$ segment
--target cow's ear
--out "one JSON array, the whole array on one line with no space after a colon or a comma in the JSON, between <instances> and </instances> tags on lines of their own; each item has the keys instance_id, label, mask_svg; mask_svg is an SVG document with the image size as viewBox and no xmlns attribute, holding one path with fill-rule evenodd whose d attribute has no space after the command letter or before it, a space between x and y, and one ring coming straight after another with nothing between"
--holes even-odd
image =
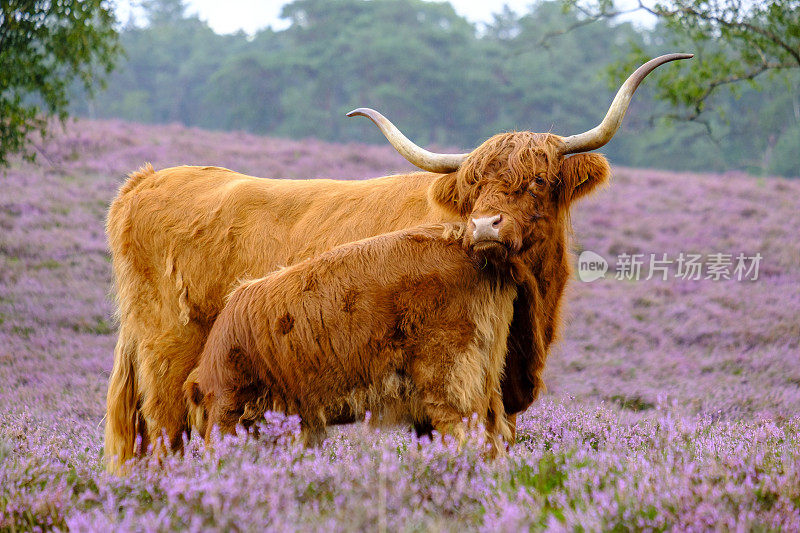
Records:
<instances>
[{"instance_id":1,"label":"cow's ear","mask_svg":"<svg viewBox=\"0 0 800 533\"><path fill-rule=\"evenodd\" d=\"M432 202L456 215L463 216L468 215L472 208L467 205L469 202L464 197L461 191L459 172L451 172L453 173L444 174L434 180L428 191L429 198Z\"/></svg>"},{"instance_id":2,"label":"cow's ear","mask_svg":"<svg viewBox=\"0 0 800 533\"><path fill-rule=\"evenodd\" d=\"M564 200L569 203L590 193L598 188L608 184L610 177L610 166L607 160L603 155L595 153L582 153L566 157L563 161L561 168L561 176L564 189Z\"/></svg>"}]
</instances>

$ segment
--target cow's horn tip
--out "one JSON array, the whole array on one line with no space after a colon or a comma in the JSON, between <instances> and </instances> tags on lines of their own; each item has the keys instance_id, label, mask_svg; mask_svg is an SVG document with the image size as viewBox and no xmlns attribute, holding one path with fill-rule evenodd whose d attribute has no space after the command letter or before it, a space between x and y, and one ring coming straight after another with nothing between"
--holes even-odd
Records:
<instances>
[{"instance_id":1,"label":"cow's horn tip","mask_svg":"<svg viewBox=\"0 0 800 533\"><path fill-rule=\"evenodd\" d=\"M347 117L351 117L360 115L361 116L365 115L365 108L358 108L351 111L346 114Z\"/></svg>"}]
</instances>

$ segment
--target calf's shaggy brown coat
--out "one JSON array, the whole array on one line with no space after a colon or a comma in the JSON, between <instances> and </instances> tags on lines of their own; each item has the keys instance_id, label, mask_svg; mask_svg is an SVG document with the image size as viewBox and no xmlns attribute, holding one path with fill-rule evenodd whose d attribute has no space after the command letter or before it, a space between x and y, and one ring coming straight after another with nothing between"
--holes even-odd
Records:
<instances>
[{"instance_id":1,"label":"calf's shaggy brown coat","mask_svg":"<svg viewBox=\"0 0 800 533\"><path fill-rule=\"evenodd\" d=\"M233 432L238 424L248 426L268 409L301 416L302 438L308 445L322 441L327 423L363 417L367 409L384 422L426 425L462 440L465 434L463 420L476 413L496 447L500 437L511 440L500 387L517 286L500 260L495 263L464 245L464 226L450 224L421 226L351 243L241 285L233 291L213 327L197 366L184 385L193 424L207 438L213 425L225 433Z\"/></svg>"}]
</instances>

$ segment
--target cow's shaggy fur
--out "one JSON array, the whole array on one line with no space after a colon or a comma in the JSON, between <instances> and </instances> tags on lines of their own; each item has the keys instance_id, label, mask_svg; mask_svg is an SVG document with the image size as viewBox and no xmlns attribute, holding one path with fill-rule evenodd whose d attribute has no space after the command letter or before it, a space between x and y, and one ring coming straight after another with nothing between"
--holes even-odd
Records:
<instances>
[{"instance_id":1,"label":"cow's shaggy fur","mask_svg":"<svg viewBox=\"0 0 800 533\"><path fill-rule=\"evenodd\" d=\"M224 306L225 297L240 279L261 277L279 267L293 264L345 243L425 223L468 221L474 216L496 212L505 214L498 244L509 253L518 287L507 350L506 370L502 384L504 407L513 428L515 414L527 408L543 388L541 376L549 349L558 331L562 293L570 273L568 254L569 207L572 201L609 180L609 164L598 154L580 154L566 158L559 155L560 138L552 135L515 132L496 135L472 152L458 171L444 175L422 172L357 181L259 179L216 167L176 167L155 172L148 166L130 176L109 208L107 230L112 254L120 322L114 365L108 387L105 452L111 470L133 456L137 439L144 449L164 432L176 447L187 424L187 407L179 396L183 382L196 364L213 322Z\"/></svg>"},{"instance_id":2,"label":"cow's shaggy fur","mask_svg":"<svg viewBox=\"0 0 800 533\"><path fill-rule=\"evenodd\" d=\"M463 226L434 225L403 230L342 246L236 288L212 328L199 363L183 387L190 405L190 418L207 437L213 425L231 434L238 424L249 425L268 409L301 416L304 441L315 444L324 438L325 426L334 421L363 417L368 409L381 421L427 425L462 439L465 434L462 421L475 413L496 446L498 437L511 438L502 402L500 384L516 288L507 271L469 253L463 243Z\"/></svg>"}]
</instances>

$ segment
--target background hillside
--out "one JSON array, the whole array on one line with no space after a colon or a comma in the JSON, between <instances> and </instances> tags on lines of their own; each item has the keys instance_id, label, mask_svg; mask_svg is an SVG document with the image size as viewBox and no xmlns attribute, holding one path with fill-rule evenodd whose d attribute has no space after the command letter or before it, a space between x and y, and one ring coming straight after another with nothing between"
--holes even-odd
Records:
<instances>
[{"instance_id":1,"label":"background hillside","mask_svg":"<svg viewBox=\"0 0 800 533\"><path fill-rule=\"evenodd\" d=\"M671 43L675 35L665 25L645 29L603 20L588 24L574 12L564 12L562 2L533 2L527 13L504 11L491 24L478 28L457 14L447 2L425 2L418 0L298 0L285 6L283 15L290 25L284 30L219 36L197 17L186 16L181 0L153 0L146 2L144 17L123 27L119 38L126 55L109 79L108 88L91 101L76 91L72 111L91 118L115 118L154 123L174 122L211 129L241 130L281 137L384 143L378 131L365 120L344 118L344 114L355 107L373 107L384 113L417 143L470 149L496 132L514 129L572 134L590 129L601 120L617 87L610 81L609 68L625 61L632 49L654 56L670 52L701 52L695 42ZM742 170L761 175L800 176L800 75L795 68L762 75L746 86L721 91L707 102L706 111L695 122L656 120L667 115L684 115L686 110L672 108L652 97L657 77L674 76L688 65L674 63L656 70L638 91L624 125L606 151L618 165L679 170ZM703 47L713 50L713 40Z\"/></svg>"},{"instance_id":2,"label":"background hillside","mask_svg":"<svg viewBox=\"0 0 800 533\"><path fill-rule=\"evenodd\" d=\"M679 173L616 167L611 187L574 208L575 248L596 252L612 261L621 253L762 254L759 277L753 281L617 281L612 276L590 283L572 280L568 293L569 317L561 344L552 353L545 379L549 392L522 417L518 442L505 462L489 464L469 449L460 455L443 445L418 447L406 432L375 433L355 425L316 451L285 445L221 445L213 458L204 458L196 441L186 459L173 458L163 470L146 468L123 480L103 475L100 463L105 395L115 336L110 290L110 262L103 230L106 207L127 173L149 160L158 168L183 163L221 165L258 176L362 178L409 169L390 147L276 139L241 133L210 132L176 125L150 126L123 122L79 120L42 145L38 165L15 160L7 171L0 200L0 460L0 529L65 526L75 529L227 529L235 527L335 530L391 529L504 530L551 527L602 529L635 525L641 528L797 529L800 512L800 419L800 292L800 181L729 174ZM265 434L286 435L285 421Z\"/></svg>"}]
</instances>

